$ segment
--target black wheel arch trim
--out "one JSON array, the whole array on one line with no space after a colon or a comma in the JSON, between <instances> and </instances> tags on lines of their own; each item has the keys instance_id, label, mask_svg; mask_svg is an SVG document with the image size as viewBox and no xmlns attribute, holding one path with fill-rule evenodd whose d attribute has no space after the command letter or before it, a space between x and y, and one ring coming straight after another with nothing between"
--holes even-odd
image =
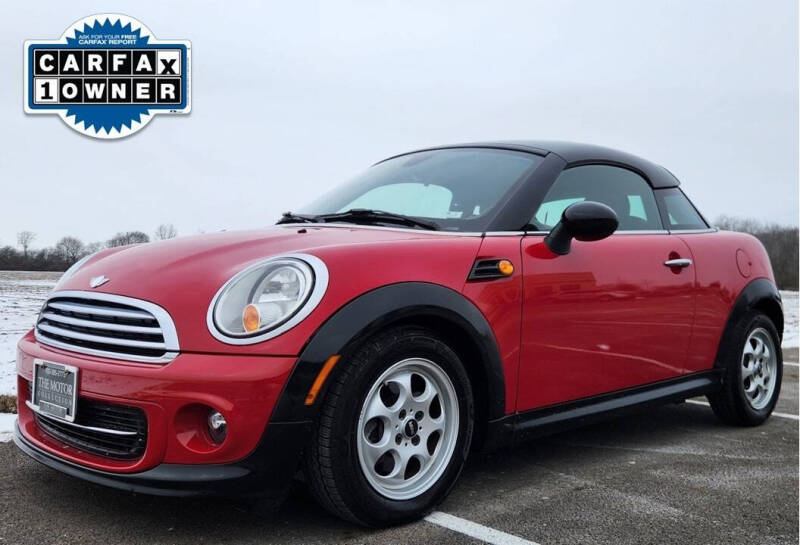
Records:
<instances>
[{"instance_id":1,"label":"black wheel arch trim","mask_svg":"<svg viewBox=\"0 0 800 545\"><path fill-rule=\"evenodd\" d=\"M742 316L754 310L759 310L765 313L773 322L779 334L779 340L782 340L784 323L781 298L778 288L770 279L761 277L753 280L745 286L737 297L728 316L718 347L715 367L719 367L725 364L721 360L721 356L724 352L723 348L730 345L735 325Z\"/></svg>"},{"instance_id":2,"label":"black wheel arch trim","mask_svg":"<svg viewBox=\"0 0 800 545\"><path fill-rule=\"evenodd\" d=\"M344 359L335 367L323 386L314 404L305 406L306 395L326 360L332 355L346 353L347 349L389 325L419 319L443 320L467 334L479 353L479 362L486 380L486 418L490 420L502 417L505 413L505 381L500 353L493 331L480 310L462 294L450 288L437 284L421 282L403 282L379 287L363 294L347 303L327 319L312 336L300 355L271 416L271 422L288 422L314 420L328 386L334 379L339 366L347 363Z\"/></svg>"}]
</instances>

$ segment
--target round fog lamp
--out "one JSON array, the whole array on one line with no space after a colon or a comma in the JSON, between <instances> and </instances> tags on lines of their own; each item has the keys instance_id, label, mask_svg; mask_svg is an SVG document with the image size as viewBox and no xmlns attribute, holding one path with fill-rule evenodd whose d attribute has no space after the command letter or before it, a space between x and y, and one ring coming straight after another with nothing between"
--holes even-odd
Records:
<instances>
[{"instance_id":1,"label":"round fog lamp","mask_svg":"<svg viewBox=\"0 0 800 545\"><path fill-rule=\"evenodd\" d=\"M219 411L213 410L209 413L208 420L208 425L209 433L212 439L216 444L220 444L225 440L227 431L227 423L223 415Z\"/></svg>"}]
</instances>

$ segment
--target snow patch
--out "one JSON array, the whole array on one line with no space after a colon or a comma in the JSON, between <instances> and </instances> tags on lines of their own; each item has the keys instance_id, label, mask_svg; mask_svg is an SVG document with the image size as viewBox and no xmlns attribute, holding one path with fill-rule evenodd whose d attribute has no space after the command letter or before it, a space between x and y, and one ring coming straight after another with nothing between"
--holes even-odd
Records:
<instances>
[{"instance_id":1,"label":"snow patch","mask_svg":"<svg viewBox=\"0 0 800 545\"><path fill-rule=\"evenodd\" d=\"M62 273L52 272L0 271L0 394L16 395L16 345L20 338L33 326L40 308L60 277Z\"/></svg>"},{"instance_id":2,"label":"snow patch","mask_svg":"<svg viewBox=\"0 0 800 545\"><path fill-rule=\"evenodd\" d=\"M784 333L782 345L783 348L797 348L800 344L799 332L800 312L800 302L798 298L799 292L795 291L781 291L784 316Z\"/></svg>"},{"instance_id":3,"label":"snow patch","mask_svg":"<svg viewBox=\"0 0 800 545\"><path fill-rule=\"evenodd\" d=\"M11 441L13 435L14 425L17 418L17 414L4 413L0 413L0 443L5 442Z\"/></svg>"}]
</instances>

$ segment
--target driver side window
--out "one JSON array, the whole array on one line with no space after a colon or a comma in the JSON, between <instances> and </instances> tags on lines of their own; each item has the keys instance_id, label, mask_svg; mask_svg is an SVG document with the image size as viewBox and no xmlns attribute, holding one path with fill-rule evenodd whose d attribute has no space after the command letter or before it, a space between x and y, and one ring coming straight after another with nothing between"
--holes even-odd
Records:
<instances>
[{"instance_id":1,"label":"driver side window","mask_svg":"<svg viewBox=\"0 0 800 545\"><path fill-rule=\"evenodd\" d=\"M568 168L563 171L549 190L530 223L540 230L550 230L560 219L563 212L569 205L583 201L594 201L606 204L615 211L619 219L618 231L661 230L662 226L653 192L646 180L632 171L620 167L605 165L587 165Z\"/></svg>"}]
</instances>

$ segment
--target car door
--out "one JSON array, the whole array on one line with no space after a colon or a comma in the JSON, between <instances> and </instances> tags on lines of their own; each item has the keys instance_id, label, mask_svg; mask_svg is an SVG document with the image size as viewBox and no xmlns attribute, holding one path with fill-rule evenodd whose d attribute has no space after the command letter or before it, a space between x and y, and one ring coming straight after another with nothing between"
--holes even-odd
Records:
<instances>
[{"instance_id":1,"label":"car door","mask_svg":"<svg viewBox=\"0 0 800 545\"><path fill-rule=\"evenodd\" d=\"M667 260L690 259L689 249L682 240L663 229L652 189L643 177L628 169L607 165L583 165L565 169L547 192L531 223L542 231L522 238L523 306L518 401L518 410L525 410L610 392L679 376L683 371L692 329L695 281L693 267L666 266ZM574 241L568 255L555 255L544 244L544 235L559 219L564 208L578 201L599 201L615 209L620 223L616 232L604 240L589 242Z\"/></svg>"}]
</instances>

